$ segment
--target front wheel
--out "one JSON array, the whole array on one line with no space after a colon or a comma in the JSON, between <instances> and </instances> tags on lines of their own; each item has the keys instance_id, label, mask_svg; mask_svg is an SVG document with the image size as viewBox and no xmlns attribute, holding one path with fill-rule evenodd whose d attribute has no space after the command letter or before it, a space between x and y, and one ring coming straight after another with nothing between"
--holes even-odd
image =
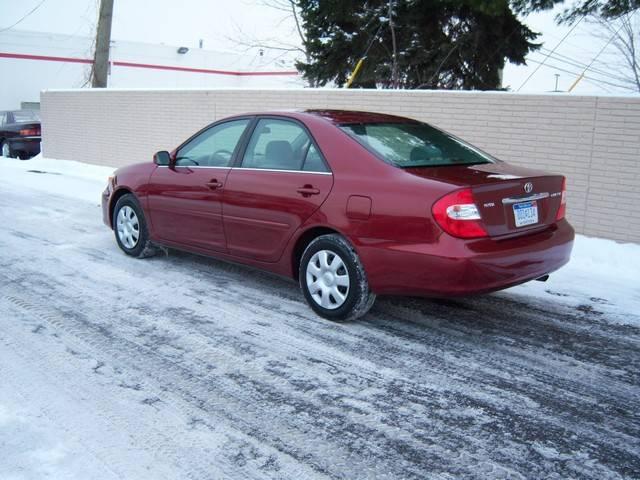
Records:
<instances>
[{"instance_id":1,"label":"front wheel","mask_svg":"<svg viewBox=\"0 0 640 480\"><path fill-rule=\"evenodd\" d=\"M154 255L156 251L150 240L143 211L134 195L130 194L126 194L119 198L114 209L113 216L113 228L118 246L127 254L135 257L142 258Z\"/></svg>"},{"instance_id":2,"label":"front wheel","mask_svg":"<svg viewBox=\"0 0 640 480\"><path fill-rule=\"evenodd\" d=\"M324 318L336 321L346 321L356 319L366 314L371 309L377 295L370 291L365 270L353 246L343 237L337 234L330 234L318 237L309 244L302 255L299 271L299 278L300 286L307 302L314 311Z\"/></svg>"}]
</instances>

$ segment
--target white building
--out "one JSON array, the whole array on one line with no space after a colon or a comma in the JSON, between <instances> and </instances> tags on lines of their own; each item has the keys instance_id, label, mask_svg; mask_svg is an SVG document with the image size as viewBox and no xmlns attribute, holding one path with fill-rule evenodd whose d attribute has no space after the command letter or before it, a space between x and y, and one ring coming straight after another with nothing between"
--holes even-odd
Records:
<instances>
[{"instance_id":1,"label":"white building","mask_svg":"<svg viewBox=\"0 0 640 480\"><path fill-rule=\"evenodd\" d=\"M293 66L269 56L268 52L257 55L189 48L186 52L178 46L160 45L113 40L111 44L110 60L109 87L135 88L174 88L264 87L268 88L304 86L304 82ZM48 89L75 88L87 86L92 61L93 39L78 36L14 30L0 32L0 110L19 108L22 102L39 102L40 91Z\"/></svg>"}]
</instances>

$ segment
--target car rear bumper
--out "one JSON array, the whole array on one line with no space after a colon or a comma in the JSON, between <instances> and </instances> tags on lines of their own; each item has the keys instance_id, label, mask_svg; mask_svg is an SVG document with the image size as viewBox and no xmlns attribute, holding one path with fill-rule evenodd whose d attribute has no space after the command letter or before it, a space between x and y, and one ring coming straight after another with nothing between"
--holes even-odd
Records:
<instances>
[{"instance_id":1,"label":"car rear bumper","mask_svg":"<svg viewBox=\"0 0 640 480\"><path fill-rule=\"evenodd\" d=\"M10 145L12 150L18 152L23 152L30 155L36 155L40 153L41 137L37 136L31 137L16 137L7 139Z\"/></svg>"},{"instance_id":2,"label":"car rear bumper","mask_svg":"<svg viewBox=\"0 0 640 480\"><path fill-rule=\"evenodd\" d=\"M574 239L574 230L565 219L540 232L502 240L486 239L462 240L443 234L438 244L395 245L359 245L358 249L365 267L372 290L379 294L394 294L436 297L479 294L503 289L541 277L558 269L569 261Z\"/></svg>"}]
</instances>

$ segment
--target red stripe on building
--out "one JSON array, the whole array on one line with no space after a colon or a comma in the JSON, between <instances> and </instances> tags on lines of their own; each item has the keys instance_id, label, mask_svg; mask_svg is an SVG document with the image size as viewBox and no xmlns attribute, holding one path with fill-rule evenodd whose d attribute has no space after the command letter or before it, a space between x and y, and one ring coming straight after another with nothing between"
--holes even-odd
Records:
<instances>
[{"instance_id":1,"label":"red stripe on building","mask_svg":"<svg viewBox=\"0 0 640 480\"><path fill-rule=\"evenodd\" d=\"M0 52L0 58L24 59L29 60L49 61L58 62L74 63L91 64L94 62L89 59L74 58L68 57L46 56L36 55L22 54L6 53Z\"/></svg>"},{"instance_id":2,"label":"red stripe on building","mask_svg":"<svg viewBox=\"0 0 640 480\"><path fill-rule=\"evenodd\" d=\"M298 75L298 71L232 71L173 66L127 62L119 61L112 61L112 65L117 66L135 68L141 68L170 71L178 71L196 73L238 76L291 76ZM20 59L29 60L58 62L71 63L92 64L94 60L81 58L20 54L0 52L0 58Z\"/></svg>"},{"instance_id":3,"label":"red stripe on building","mask_svg":"<svg viewBox=\"0 0 640 480\"><path fill-rule=\"evenodd\" d=\"M170 66L151 64L146 64L117 61L113 61L112 64L116 66L120 66L138 68L143 68L163 70L180 71L211 74L229 75L240 76L262 76L285 75L297 75L298 71L278 71L252 72L232 71L205 69L186 67Z\"/></svg>"}]
</instances>

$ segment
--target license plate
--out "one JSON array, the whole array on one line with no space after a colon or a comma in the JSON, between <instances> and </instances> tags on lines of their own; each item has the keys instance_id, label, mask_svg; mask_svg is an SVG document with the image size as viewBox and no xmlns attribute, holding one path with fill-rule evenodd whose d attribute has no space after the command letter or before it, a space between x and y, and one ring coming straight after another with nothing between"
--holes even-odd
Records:
<instances>
[{"instance_id":1,"label":"license plate","mask_svg":"<svg viewBox=\"0 0 640 480\"><path fill-rule=\"evenodd\" d=\"M520 227L534 224L538 222L538 211L537 204L534 200L530 202L526 202L515 204L514 203L513 207L515 222L515 226Z\"/></svg>"}]
</instances>

